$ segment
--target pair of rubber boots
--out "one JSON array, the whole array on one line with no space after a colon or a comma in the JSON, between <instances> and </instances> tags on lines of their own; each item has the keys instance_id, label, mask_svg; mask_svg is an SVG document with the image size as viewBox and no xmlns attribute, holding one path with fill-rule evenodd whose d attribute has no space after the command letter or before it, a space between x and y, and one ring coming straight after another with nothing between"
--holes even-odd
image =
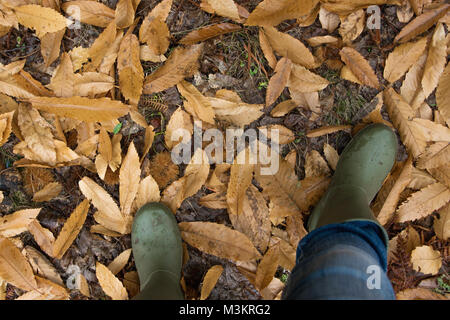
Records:
<instances>
[{"instance_id":1,"label":"pair of rubber boots","mask_svg":"<svg viewBox=\"0 0 450 320\"><path fill-rule=\"evenodd\" d=\"M378 223L369 206L382 185L384 180L389 173L395 161L397 149L397 140L395 135L389 127L379 124L372 124L361 130L346 147L340 156L333 178L327 191L316 206L309 219L308 226L309 231L328 224L359 220L368 220ZM140 208L135 217L132 232L132 248L137 270L140 278L141 292L135 299L185 299L180 284L182 261L182 247L180 234L174 214L165 206L159 203L150 203ZM385 234L386 244L388 240L385 230L381 228Z\"/></svg>"}]
</instances>

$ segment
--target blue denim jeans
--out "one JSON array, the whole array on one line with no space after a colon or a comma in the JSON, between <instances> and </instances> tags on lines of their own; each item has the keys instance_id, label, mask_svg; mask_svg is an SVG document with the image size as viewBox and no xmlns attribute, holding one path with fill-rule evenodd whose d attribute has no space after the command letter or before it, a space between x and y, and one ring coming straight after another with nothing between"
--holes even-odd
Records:
<instances>
[{"instance_id":1,"label":"blue denim jeans","mask_svg":"<svg viewBox=\"0 0 450 320\"><path fill-rule=\"evenodd\" d=\"M387 267L387 249L382 232L377 224L369 221L353 221L343 223L331 224L315 229L302 239L297 247L296 264L290 275L282 296L282 299L395 299L395 294L386 273Z\"/></svg>"}]
</instances>

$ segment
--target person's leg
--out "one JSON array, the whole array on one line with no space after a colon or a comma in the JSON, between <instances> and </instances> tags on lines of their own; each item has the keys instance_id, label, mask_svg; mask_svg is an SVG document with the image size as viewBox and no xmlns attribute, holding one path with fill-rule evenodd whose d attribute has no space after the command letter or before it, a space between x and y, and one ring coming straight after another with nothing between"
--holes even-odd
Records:
<instances>
[{"instance_id":1,"label":"person's leg","mask_svg":"<svg viewBox=\"0 0 450 320\"><path fill-rule=\"evenodd\" d=\"M354 221L344 223L330 224L314 230L301 240L297 249L296 265L292 271L283 294L283 299L395 299L395 295L386 273L386 247L383 234L378 225L369 221Z\"/></svg>"},{"instance_id":2,"label":"person's leg","mask_svg":"<svg viewBox=\"0 0 450 320\"><path fill-rule=\"evenodd\" d=\"M297 251L297 263L291 274L283 294L284 299L394 299L395 295L386 274L386 260L388 240L387 233L374 216L369 206L395 162L397 147L397 140L393 132L389 127L376 123L365 128L356 135L341 154L329 188L314 209L308 221L309 234L300 242Z\"/></svg>"},{"instance_id":3,"label":"person's leg","mask_svg":"<svg viewBox=\"0 0 450 320\"><path fill-rule=\"evenodd\" d=\"M134 218L131 236L133 253L138 274L140 281L140 293L133 299L144 300L179 300L184 299L184 295L181 289L180 283L182 263L182 248L180 232L174 214L166 206L160 203L148 203L139 209Z\"/></svg>"}]
</instances>

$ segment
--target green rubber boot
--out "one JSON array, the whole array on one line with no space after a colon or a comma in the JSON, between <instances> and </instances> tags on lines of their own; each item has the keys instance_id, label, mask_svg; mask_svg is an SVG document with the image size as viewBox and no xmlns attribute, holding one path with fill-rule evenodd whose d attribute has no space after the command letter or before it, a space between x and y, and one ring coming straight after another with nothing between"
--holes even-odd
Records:
<instances>
[{"instance_id":1,"label":"green rubber boot","mask_svg":"<svg viewBox=\"0 0 450 320\"><path fill-rule=\"evenodd\" d=\"M141 292L133 299L144 300L179 300L184 299L184 295L181 289L180 283L182 263L182 246L180 232L174 215L169 208L160 203L153 202L145 205L138 210L134 219L131 236L133 254L140 281Z\"/></svg>"},{"instance_id":2,"label":"green rubber boot","mask_svg":"<svg viewBox=\"0 0 450 320\"><path fill-rule=\"evenodd\" d=\"M395 162L397 147L397 140L393 131L388 127L382 124L372 124L361 130L350 142L341 154L334 174L328 189L314 209L308 222L308 230L311 231L317 228L328 224L359 220L369 220L378 223L371 210L369 205L376 195L393 166ZM388 235L382 226L386 243L388 242Z\"/></svg>"}]
</instances>

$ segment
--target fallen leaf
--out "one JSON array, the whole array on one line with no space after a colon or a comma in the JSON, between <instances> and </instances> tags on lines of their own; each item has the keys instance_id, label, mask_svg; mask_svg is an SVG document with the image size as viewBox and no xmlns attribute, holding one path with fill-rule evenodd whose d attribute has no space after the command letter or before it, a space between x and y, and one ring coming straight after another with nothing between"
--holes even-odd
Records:
<instances>
[{"instance_id":1,"label":"fallen leaf","mask_svg":"<svg viewBox=\"0 0 450 320\"><path fill-rule=\"evenodd\" d=\"M274 277L276 271L278 267L279 261L279 245L278 243L269 248L260 262L257 269L255 281L256 286L260 291L267 287Z\"/></svg>"},{"instance_id":2,"label":"fallen leaf","mask_svg":"<svg viewBox=\"0 0 450 320\"><path fill-rule=\"evenodd\" d=\"M79 12L79 16L77 18L80 22L104 28L114 19L115 11L102 3L94 1L69 1L61 4L62 9L69 14L74 14L75 12Z\"/></svg>"},{"instance_id":3,"label":"fallen leaf","mask_svg":"<svg viewBox=\"0 0 450 320\"><path fill-rule=\"evenodd\" d=\"M337 28L339 25L341 21L340 20L339 15L338 15L327 10L322 6L320 7L319 16L319 20L323 29L326 29L329 33L333 33Z\"/></svg>"},{"instance_id":4,"label":"fallen leaf","mask_svg":"<svg viewBox=\"0 0 450 320\"><path fill-rule=\"evenodd\" d=\"M337 152L332 146L325 142L323 151L328 164L332 170L336 170L337 165L339 158L339 156Z\"/></svg>"},{"instance_id":5,"label":"fallen leaf","mask_svg":"<svg viewBox=\"0 0 450 320\"><path fill-rule=\"evenodd\" d=\"M106 74L94 72L75 73L74 91L74 95L85 97L90 97L92 98L100 94L106 93L114 87L114 78Z\"/></svg>"},{"instance_id":6,"label":"fallen leaf","mask_svg":"<svg viewBox=\"0 0 450 320\"><path fill-rule=\"evenodd\" d=\"M60 194L63 189L63 187L60 183L56 182L52 182L47 185L42 189L37 192L33 195L33 201L38 202L42 202L49 201L55 197Z\"/></svg>"},{"instance_id":7,"label":"fallen leaf","mask_svg":"<svg viewBox=\"0 0 450 320\"><path fill-rule=\"evenodd\" d=\"M19 250L8 238L0 238L0 278L17 287L26 291L37 289L37 284L31 267Z\"/></svg>"},{"instance_id":8,"label":"fallen leaf","mask_svg":"<svg viewBox=\"0 0 450 320\"><path fill-rule=\"evenodd\" d=\"M248 261L260 257L259 253L248 238L243 234L239 232L220 224L208 222L182 222L178 224L180 229L182 238L190 245L206 253L214 255L225 259L229 259L237 261Z\"/></svg>"},{"instance_id":9,"label":"fallen leaf","mask_svg":"<svg viewBox=\"0 0 450 320\"><path fill-rule=\"evenodd\" d=\"M431 169L436 168L440 166L448 164L450 161L450 144L447 142L436 142L428 147L426 151L421 155L417 162L417 167L421 169Z\"/></svg>"},{"instance_id":10,"label":"fallen leaf","mask_svg":"<svg viewBox=\"0 0 450 320\"><path fill-rule=\"evenodd\" d=\"M317 150L311 150L306 154L305 161L305 176L306 178L310 177L327 176L331 174L330 170L326 162Z\"/></svg>"},{"instance_id":11,"label":"fallen leaf","mask_svg":"<svg viewBox=\"0 0 450 320\"><path fill-rule=\"evenodd\" d=\"M131 254L132 250L131 248L126 250L125 250L121 253L107 266L113 275L115 275L121 271L126 265L127 264Z\"/></svg>"},{"instance_id":12,"label":"fallen leaf","mask_svg":"<svg viewBox=\"0 0 450 320\"><path fill-rule=\"evenodd\" d=\"M442 265L442 259L439 251L433 250L433 248L429 246L421 246L413 250L411 254L411 261L413 265L413 269L417 271L425 274L429 274L434 275L438 273Z\"/></svg>"},{"instance_id":13,"label":"fallen leaf","mask_svg":"<svg viewBox=\"0 0 450 320\"><path fill-rule=\"evenodd\" d=\"M314 68L316 65L315 57L313 55L305 45L299 40L293 37L288 34L277 31L274 27L268 27L264 28L264 32L271 47L280 55L284 57L289 58L292 62L303 66L307 68Z\"/></svg>"},{"instance_id":14,"label":"fallen leaf","mask_svg":"<svg viewBox=\"0 0 450 320\"><path fill-rule=\"evenodd\" d=\"M437 22L440 18L444 16L450 7L450 4L443 4L435 9L427 11L422 14L418 16L410 22L398 33L394 39L394 42L404 43L419 35L427 30Z\"/></svg>"},{"instance_id":15,"label":"fallen leaf","mask_svg":"<svg viewBox=\"0 0 450 320\"><path fill-rule=\"evenodd\" d=\"M308 38L307 41L310 45L314 47L319 46L325 44L337 44L339 43L339 39L333 36L327 35L325 36L319 36Z\"/></svg>"},{"instance_id":16,"label":"fallen leaf","mask_svg":"<svg viewBox=\"0 0 450 320\"><path fill-rule=\"evenodd\" d=\"M449 299L444 296L439 294L429 289L421 288L415 288L411 289L406 289L397 293L396 294L396 299L399 300L447 300Z\"/></svg>"},{"instance_id":17,"label":"fallen leaf","mask_svg":"<svg viewBox=\"0 0 450 320\"><path fill-rule=\"evenodd\" d=\"M23 232L27 231L28 225L36 218L39 213L41 209L37 208L38 209L27 209L19 210L11 214L6 214L2 217L0 217L0 236L5 237L12 237L18 235Z\"/></svg>"},{"instance_id":18,"label":"fallen leaf","mask_svg":"<svg viewBox=\"0 0 450 320\"><path fill-rule=\"evenodd\" d=\"M215 124L214 118L215 114L209 100L199 92L197 88L189 82L182 80L177 84L177 88L181 95L186 99L183 104L185 108L193 117L201 120L211 124Z\"/></svg>"},{"instance_id":19,"label":"fallen leaf","mask_svg":"<svg viewBox=\"0 0 450 320\"><path fill-rule=\"evenodd\" d=\"M273 108L270 114L273 117L282 117L288 113L292 110L294 110L297 106L298 105L294 100L290 99L291 100L286 100L280 103Z\"/></svg>"},{"instance_id":20,"label":"fallen leaf","mask_svg":"<svg viewBox=\"0 0 450 320\"><path fill-rule=\"evenodd\" d=\"M175 85L185 78L193 75L198 68L198 59L203 49L203 44L197 44L185 48L179 47L175 48L163 66L162 66L150 75L145 78L143 93L148 94L162 91Z\"/></svg>"},{"instance_id":21,"label":"fallen leaf","mask_svg":"<svg viewBox=\"0 0 450 320\"><path fill-rule=\"evenodd\" d=\"M366 85L374 88L379 90L380 86L377 76L367 61L359 52L354 49L350 47L344 47L340 52L341 59L350 69L357 78L361 82Z\"/></svg>"},{"instance_id":22,"label":"fallen leaf","mask_svg":"<svg viewBox=\"0 0 450 320\"><path fill-rule=\"evenodd\" d=\"M275 69L277 62L277 60L273 52L273 49L262 28L260 28L259 31L259 41L261 49L269 65L272 69Z\"/></svg>"},{"instance_id":23,"label":"fallen leaf","mask_svg":"<svg viewBox=\"0 0 450 320\"><path fill-rule=\"evenodd\" d=\"M110 297L114 300L128 300L128 295L126 290L121 281L117 278L114 275L108 268L97 261L96 266L96 275L99 283L104 292Z\"/></svg>"},{"instance_id":24,"label":"fallen leaf","mask_svg":"<svg viewBox=\"0 0 450 320\"><path fill-rule=\"evenodd\" d=\"M294 132L293 132L289 129L281 125L273 124L275 125L270 125L259 127L258 128L263 134L267 136L267 138L279 144L287 144L294 141L296 138Z\"/></svg>"},{"instance_id":25,"label":"fallen leaf","mask_svg":"<svg viewBox=\"0 0 450 320\"><path fill-rule=\"evenodd\" d=\"M210 294L223 272L223 267L220 265L215 265L209 269L203 279L201 293L200 300L205 300Z\"/></svg>"},{"instance_id":26,"label":"fallen leaf","mask_svg":"<svg viewBox=\"0 0 450 320\"><path fill-rule=\"evenodd\" d=\"M160 198L160 193L158 185L154 178L149 174L146 178L142 179L139 184L138 191L136 196L135 203L136 207L139 208L146 204L150 202L159 202L161 197Z\"/></svg>"},{"instance_id":27,"label":"fallen leaf","mask_svg":"<svg viewBox=\"0 0 450 320\"><path fill-rule=\"evenodd\" d=\"M410 42L402 44L396 47L388 56L386 60L384 72L384 78L390 82L394 82L402 77L411 67L422 55L424 51L427 44L427 38L425 37L415 42Z\"/></svg>"},{"instance_id":28,"label":"fallen leaf","mask_svg":"<svg viewBox=\"0 0 450 320\"><path fill-rule=\"evenodd\" d=\"M270 79L266 92L266 106L268 106L275 102L275 101L280 95L286 86L288 82L291 73L292 65L292 61L288 58L284 57L279 60L275 67L274 74Z\"/></svg>"},{"instance_id":29,"label":"fallen leaf","mask_svg":"<svg viewBox=\"0 0 450 320\"><path fill-rule=\"evenodd\" d=\"M293 63L292 69L289 80L288 87L294 87L296 91L303 93L308 93L313 92L320 91L327 87L329 83L327 80L299 65Z\"/></svg>"},{"instance_id":30,"label":"fallen leaf","mask_svg":"<svg viewBox=\"0 0 450 320\"><path fill-rule=\"evenodd\" d=\"M306 133L307 137L311 138L318 137L323 135L330 134L343 130L347 130L352 128L351 127L350 125L341 125L337 126L326 126L311 130Z\"/></svg>"},{"instance_id":31,"label":"fallen leaf","mask_svg":"<svg viewBox=\"0 0 450 320\"><path fill-rule=\"evenodd\" d=\"M115 14L115 20L114 20L117 27L121 29L129 27L133 22L134 20L135 9L133 5L134 4L132 0L119 0L116 5Z\"/></svg>"},{"instance_id":32,"label":"fallen leaf","mask_svg":"<svg viewBox=\"0 0 450 320\"><path fill-rule=\"evenodd\" d=\"M55 239L54 236L51 231L47 229L42 227L40 223L36 220L31 221L28 226L28 231L33 235L34 239L39 246L47 255L52 256L53 256L53 248Z\"/></svg>"},{"instance_id":33,"label":"fallen leaf","mask_svg":"<svg viewBox=\"0 0 450 320\"><path fill-rule=\"evenodd\" d=\"M446 203L450 201L450 191L447 187L440 183L436 182L412 194L397 210L396 221L401 222L416 220L425 217L444 206Z\"/></svg>"},{"instance_id":34,"label":"fallen leaf","mask_svg":"<svg viewBox=\"0 0 450 320\"><path fill-rule=\"evenodd\" d=\"M82 97L58 98L35 97L28 100L33 106L33 107L37 109L53 113L62 117L67 117L84 121L92 122L105 121L116 119L126 114L130 111L130 107L117 100L112 100L108 98L101 98L93 99Z\"/></svg>"},{"instance_id":35,"label":"fallen leaf","mask_svg":"<svg viewBox=\"0 0 450 320\"><path fill-rule=\"evenodd\" d=\"M26 246L24 249L27 258L36 274L61 286L64 285L62 280L56 269L46 257L36 249L30 246Z\"/></svg>"},{"instance_id":36,"label":"fallen leaf","mask_svg":"<svg viewBox=\"0 0 450 320\"><path fill-rule=\"evenodd\" d=\"M174 146L175 146L182 141L183 137L181 136L176 136L177 129L183 129L189 132L189 138L193 132L193 124L190 115L184 111L180 106L171 116L167 125L165 135L165 143L170 151Z\"/></svg>"},{"instance_id":37,"label":"fallen leaf","mask_svg":"<svg viewBox=\"0 0 450 320\"><path fill-rule=\"evenodd\" d=\"M450 64L448 64L440 78L438 86L436 92L436 98L437 106L439 110L439 114L444 118L447 125L450 125Z\"/></svg>"},{"instance_id":38,"label":"fallen leaf","mask_svg":"<svg viewBox=\"0 0 450 320\"><path fill-rule=\"evenodd\" d=\"M345 44L349 44L357 38L361 34L365 27L365 11L361 9L354 12L343 18L340 18L341 21L339 29L339 34L341 35L342 39Z\"/></svg>"},{"instance_id":39,"label":"fallen leaf","mask_svg":"<svg viewBox=\"0 0 450 320\"><path fill-rule=\"evenodd\" d=\"M413 8L412 8L409 0L405 1L403 1L401 6L397 7L397 12L396 10L398 20L402 23L407 23L411 20L414 15L414 11ZM414 2L415 0L411 1Z\"/></svg>"},{"instance_id":40,"label":"fallen leaf","mask_svg":"<svg viewBox=\"0 0 450 320\"><path fill-rule=\"evenodd\" d=\"M133 142L130 143L127 153L121 165L119 178L120 182L119 188L121 213L123 216L127 216L131 215L132 206L135 198L137 194L139 188L139 184L137 183L140 179L140 165L139 156L134 146Z\"/></svg>"},{"instance_id":41,"label":"fallen leaf","mask_svg":"<svg viewBox=\"0 0 450 320\"><path fill-rule=\"evenodd\" d=\"M236 4L233 0L202 0L202 5L204 1L208 6L212 12L218 15L226 17L238 22L241 22L242 20L239 14L239 10L237 5ZM201 7L204 9L202 6Z\"/></svg>"},{"instance_id":42,"label":"fallen leaf","mask_svg":"<svg viewBox=\"0 0 450 320\"><path fill-rule=\"evenodd\" d=\"M42 36L50 32L56 32L72 24L74 22L65 18L59 13L53 9L44 7L34 4L28 4L26 5L18 6L13 9L15 13L20 24L21 24L28 28L35 30L38 37Z\"/></svg>"}]
</instances>

